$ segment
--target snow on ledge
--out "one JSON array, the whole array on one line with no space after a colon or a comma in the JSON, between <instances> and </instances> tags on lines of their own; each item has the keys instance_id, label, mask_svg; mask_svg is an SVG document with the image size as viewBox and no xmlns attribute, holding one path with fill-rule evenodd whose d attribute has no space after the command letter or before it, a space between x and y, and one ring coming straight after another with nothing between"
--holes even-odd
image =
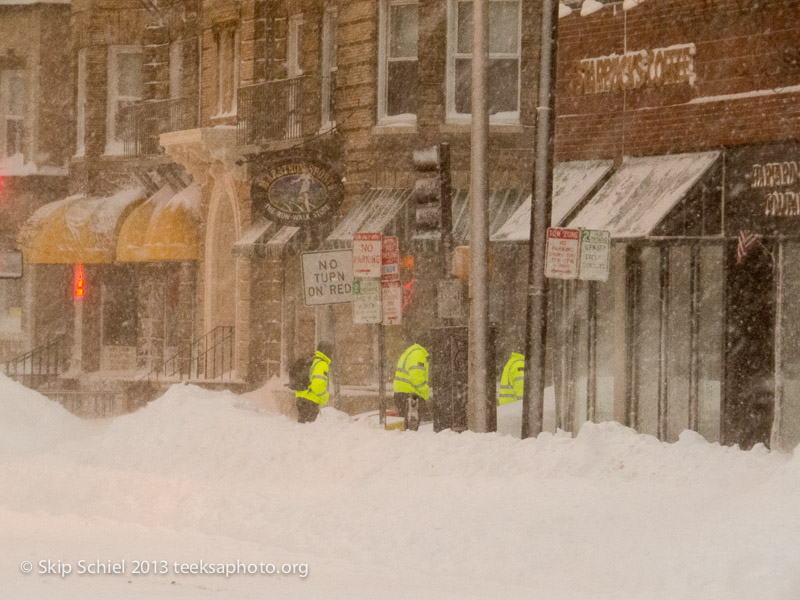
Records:
<instances>
[{"instance_id":1,"label":"snow on ledge","mask_svg":"<svg viewBox=\"0 0 800 600\"><path fill-rule=\"evenodd\" d=\"M758 97L775 95L800 92L800 85L796 85L780 88L775 88L723 95L710 96L694 98L687 103L691 104L707 103Z\"/></svg>"}]
</instances>

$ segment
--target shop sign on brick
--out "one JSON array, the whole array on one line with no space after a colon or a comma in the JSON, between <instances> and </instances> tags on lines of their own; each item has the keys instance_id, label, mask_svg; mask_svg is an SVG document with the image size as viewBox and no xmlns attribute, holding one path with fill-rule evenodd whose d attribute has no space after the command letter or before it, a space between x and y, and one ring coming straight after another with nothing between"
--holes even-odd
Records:
<instances>
[{"instance_id":1,"label":"shop sign on brick","mask_svg":"<svg viewBox=\"0 0 800 600\"><path fill-rule=\"evenodd\" d=\"M382 234L378 233L354 233L352 253L353 271L354 277L359 278L380 278L382 273Z\"/></svg>"},{"instance_id":2,"label":"shop sign on brick","mask_svg":"<svg viewBox=\"0 0 800 600\"><path fill-rule=\"evenodd\" d=\"M609 274L611 240L609 231L582 229L580 235L581 239L580 256L580 280L607 281Z\"/></svg>"},{"instance_id":3,"label":"shop sign on brick","mask_svg":"<svg viewBox=\"0 0 800 600\"><path fill-rule=\"evenodd\" d=\"M545 276L549 278L570 279L578 279L579 271L580 241L580 229L548 228L547 233L545 264Z\"/></svg>"},{"instance_id":4,"label":"shop sign on brick","mask_svg":"<svg viewBox=\"0 0 800 600\"><path fill-rule=\"evenodd\" d=\"M302 260L305 306L315 306L351 302L352 298L353 273L352 266L352 252L348 250L303 253Z\"/></svg>"},{"instance_id":5,"label":"shop sign on brick","mask_svg":"<svg viewBox=\"0 0 800 600\"><path fill-rule=\"evenodd\" d=\"M353 322L357 324L377 324L381 323L382 317L381 294L381 284L379 278L370 278L366 279L354 279L352 290L353 312Z\"/></svg>"},{"instance_id":6,"label":"shop sign on brick","mask_svg":"<svg viewBox=\"0 0 800 600\"><path fill-rule=\"evenodd\" d=\"M383 311L383 325L398 325L402 324L403 289L402 284L399 279L388 281L382 281L381 288Z\"/></svg>"}]
</instances>

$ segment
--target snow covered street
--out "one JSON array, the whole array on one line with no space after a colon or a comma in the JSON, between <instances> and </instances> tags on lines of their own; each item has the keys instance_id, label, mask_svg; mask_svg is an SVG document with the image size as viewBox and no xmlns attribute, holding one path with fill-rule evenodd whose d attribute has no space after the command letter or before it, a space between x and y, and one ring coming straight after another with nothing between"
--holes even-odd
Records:
<instances>
[{"instance_id":1,"label":"snow covered street","mask_svg":"<svg viewBox=\"0 0 800 600\"><path fill-rule=\"evenodd\" d=\"M54 403L0 375L0 585L4 598L388 598L708 599L787 599L800 598L800 459L759 447L749 452L708 443L687 431L671 446L613 423L584 426L577 437L547 433L527 442L501 435L381 431L368 422L355 423L334 409L325 409L319 422L300 426L232 394L179 385L141 411L109 421L86 422L70 415ZM307 575L235 574L231 576L174 573L173 563L231 563L307 564ZM125 561L125 574L40 574L40 560L77 566L78 561ZM133 561L166 561L169 573L132 575ZM20 573L21 561L32 561L33 573Z\"/></svg>"}]
</instances>

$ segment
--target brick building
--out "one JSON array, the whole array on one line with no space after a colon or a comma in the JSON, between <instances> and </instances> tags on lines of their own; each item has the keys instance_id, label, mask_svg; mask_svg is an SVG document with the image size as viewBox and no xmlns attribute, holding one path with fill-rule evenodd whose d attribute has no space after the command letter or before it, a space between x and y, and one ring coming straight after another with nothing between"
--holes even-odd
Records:
<instances>
[{"instance_id":1,"label":"brick building","mask_svg":"<svg viewBox=\"0 0 800 600\"><path fill-rule=\"evenodd\" d=\"M48 201L63 197L67 191L68 134L70 127L68 48L59 43L68 36L69 6L60 3L4 1L0 3L0 251L6 261L19 260L13 257L16 233L20 225L37 209ZM32 281L26 274L24 278L0 278L0 361L7 360L30 346L26 331L33 335L23 313L23 300ZM0 271L11 273L4 268L8 265L0 265Z\"/></svg>"},{"instance_id":2,"label":"brick building","mask_svg":"<svg viewBox=\"0 0 800 600\"><path fill-rule=\"evenodd\" d=\"M553 357L558 425L575 431L584 420L617 420L666 440L674 440L687 427L701 432L708 439L749 446L760 442L790 449L800 438L800 407L794 397L796 370L791 339L796 323L793 266L796 249L800 91L797 46L799 3L782 0L762 2L662 0L625 9L627 3L611 3L584 17L576 10L559 20L556 160L599 161L589 193L572 193L555 206L564 226L609 230L612 236L611 271L607 283L553 282ZM530 207L522 206L519 222L501 231L504 240L525 240Z\"/></svg>"}]
</instances>

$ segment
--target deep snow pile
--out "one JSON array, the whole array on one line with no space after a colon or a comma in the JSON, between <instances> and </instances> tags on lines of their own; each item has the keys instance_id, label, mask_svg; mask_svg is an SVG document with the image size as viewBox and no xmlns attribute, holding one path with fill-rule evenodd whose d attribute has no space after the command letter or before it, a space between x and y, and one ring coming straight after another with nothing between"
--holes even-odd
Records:
<instances>
[{"instance_id":1,"label":"deep snow pile","mask_svg":"<svg viewBox=\"0 0 800 600\"><path fill-rule=\"evenodd\" d=\"M672 446L615 424L585 425L577 436L545 434L526 442L499 435L384 432L327 408L318 422L302 426L274 413L258 412L243 398L181 385L137 413L90 426L2 377L0 381L0 424L5 451L0 454L0 529L9 537L0 552L0 586L26 598L253 597L309 598L446 597L670 599L797 599L800 591L800 459L759 448L749 452L710 444L688 431ZM256 556L309 563L308 578L220 577L206 576L58 578L18 572L20 559L93 559L244 560ZM52 442L26 443L40 434Z\"/></svg>"}]
</instances>

